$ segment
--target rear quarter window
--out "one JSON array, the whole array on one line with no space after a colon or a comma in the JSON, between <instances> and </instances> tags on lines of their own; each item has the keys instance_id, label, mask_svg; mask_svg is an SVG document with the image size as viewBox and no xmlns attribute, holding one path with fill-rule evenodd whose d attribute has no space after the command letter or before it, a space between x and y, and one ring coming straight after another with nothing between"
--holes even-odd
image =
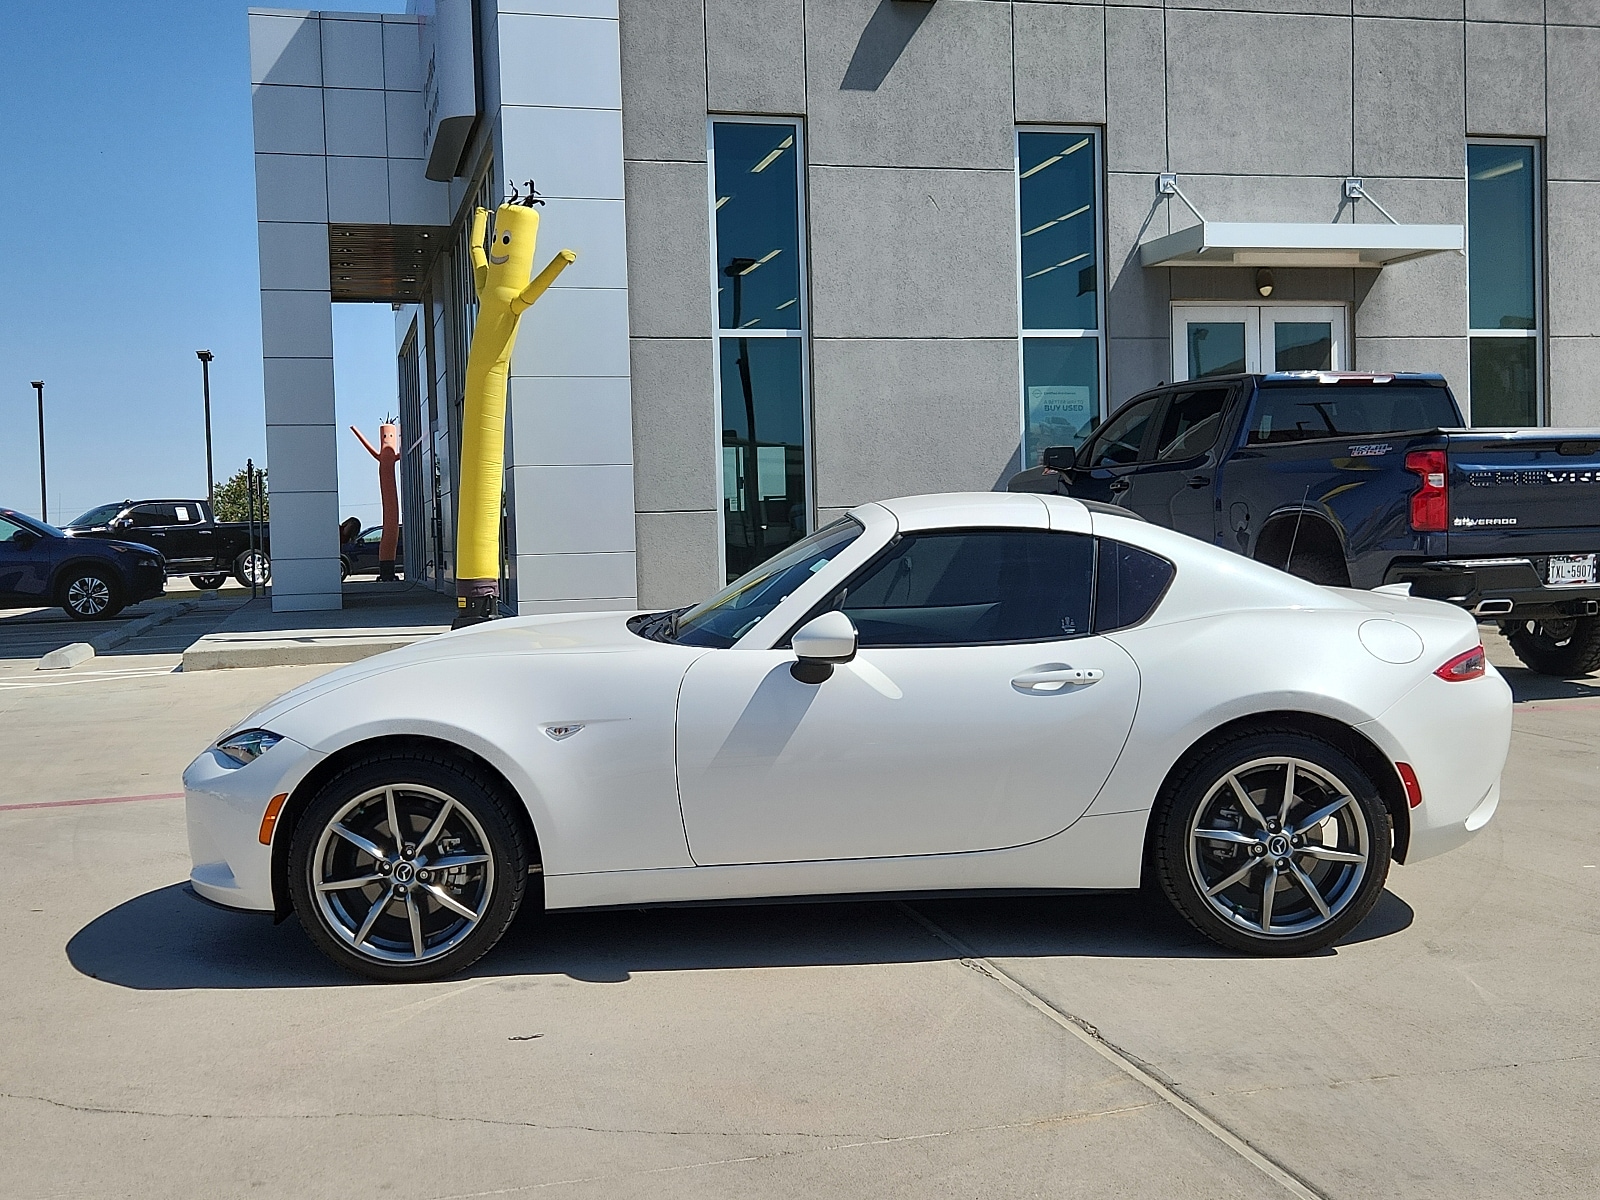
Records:
<instances>
[{"instance_id":1,"label":"rear quarter window","mask_svg":"<svg viewBox=\"0 0 1600 1200\"><path fill-rule=\"evenodd\" d=\"M1129 627L1144 621L1156 608L1175 576L1175 566L1168 560L1143 549L1101 537L1097 550L1096 587L1094 610L1094 631L1099 634Z\"/></svg>"},{"instance_id":2,"label":"rear quarter window","mask_svg":"<svg viewBox=\"0 0 1600 1200\"><path fill-rule=\"evenodd\" d=\"M1447 389L1441 387L1394 385L1335 385L1262 387L1257 390L1248 425L1248 445L1263 445L1332 438L1355 437L1455 426L1461 423Z\"/></svg>"}]
</instances>

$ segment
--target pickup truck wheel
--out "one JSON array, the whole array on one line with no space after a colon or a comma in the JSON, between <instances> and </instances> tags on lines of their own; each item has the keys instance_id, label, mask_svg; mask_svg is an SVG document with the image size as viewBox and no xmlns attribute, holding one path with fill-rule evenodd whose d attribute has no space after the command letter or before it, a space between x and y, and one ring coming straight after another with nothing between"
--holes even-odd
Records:
<instances>
[{"instance_id":1,"label":"pickup truck wheel","mask_svg":"<svg viewBox=\"0 0 1600 1200\"><path fill-rule=\"evenodd\" d=\"M115 580L97 568L80 568L70 572L62 582L60 592L61 607L75 620L98 620L109 619L122 609L121 589Z\"/></svg>"},{"instance_id":2,"label":"pickup truck wheel","mask_svg":"<svg viewBox=\"0 0 1600 1200\"><path fill-rule=\"evenodd\" d=\"M1589 674L1600 668L1600 617L1575 617L1540 621L1524 621L1512 623L1506 635L1512 650L1527 667L1540 674L1567 678Z\"/></svg>"},{"instance_id":3,"label":"pickup truck wheel","mask_svg":"<svg viewBox=\"0 0 1600 1200\"><path fill-rule=\"evenodd\" d=\"M249 587L268 584L271 577L270 560L266 554L257 550L247 550L239 555L234 564L234 576L241 585Z\"/></svg>"},{"instance_id":4,"label":"pickup truck wheel","mask_svg":"<svg viewBox=\"0 0 1600 1200\"><path fill-rule=\"evenodd\" d=\"M197 589L211 591L218 590L224 586L228 578L227 574L206 574L189 576L190 581Z\"/></svg>"}]
</instances>

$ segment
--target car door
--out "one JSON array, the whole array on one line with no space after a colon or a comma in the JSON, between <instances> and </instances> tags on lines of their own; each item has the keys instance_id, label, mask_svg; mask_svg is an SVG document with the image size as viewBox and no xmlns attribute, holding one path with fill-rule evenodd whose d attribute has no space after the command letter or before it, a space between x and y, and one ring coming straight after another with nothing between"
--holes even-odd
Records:
<instances>
[{"instance_id":1,"label":"car door","mask_svg":"<svg viewBox=\"0 0 1600 1200\"><path fill-rule=\"evenodd\" d=\"M129 526L117 534L121 538L156 549L171 563L179 557L170 552L170 535L176 520L174 506L169 503L143 503L135 506L128 514Z\"/></svg>"},{"instance_id":2,"label":"car door","mask_svg":"<svg viewBox=\"0 0 1600 1200\"><path fill-rule=\"evenodd\" d=\"M49 589L52 561L51 542L36 531L0 516L0 601L12 605L44 604L50 602Z\"/></svg>"},{"instance_id":3,"label":"car door","mask_svg":"<svg viewBox=\"0 0 1600 1200\"><path fill-rule=\"evenodd\" d=\"M1114 414L1086 445L1079 467L1074 473L1069 494L1078 498L1125 505L1132 475L1148 451L1147 443L1153 440L1155 420L1166 393L1158 392L1136 398Z\"/></svg>"},{"instance_id":4,"label":"car door","mask_svg":"<svg viewBox=\"0 0 1600 1200\"><path fill-rule=\"evenodd\" d=\"M1094 539L1086 534L1010 528L904 534L851 578L826 606L840 607L858 627L859 653L818 686L792 676L793 652L785 648L717 650L694 660L680 691L677 740L680 798L691 853L698 864L732 864L960 853L1021 845L1058 833L1087 809L1112 769L1131 726L1139 694L1138 669L1120 646L1090 634Z\"/></svg>"},{"instance_id":5,"label":"car door","mask_svg":"<svg viewBox=\"0 0 1600 1200\"><path fill-rule=\"evenodd\" d=\"M215 532L207 522L204 514L197 504L176 502L171 506L173 513L173 523L166 532L166 546L162 551L168 555L170 564L188 567L211 567L216 561Z\"/></svg>"},{"instance_id":6,"label":"car door","mask_svg":"<svg viewBox=\"0 0 1600 1200\"><path fill-rule=\"evenodd\" d=\"M1231 385L1180 389L1171 392L1154 422L1156 433L1149 453L1127 477L1129 487L1123 502L1147 520L1211 542L1216 535L1216 475L1213 454L1233 390Z\"/></svg>"}]
</instances>

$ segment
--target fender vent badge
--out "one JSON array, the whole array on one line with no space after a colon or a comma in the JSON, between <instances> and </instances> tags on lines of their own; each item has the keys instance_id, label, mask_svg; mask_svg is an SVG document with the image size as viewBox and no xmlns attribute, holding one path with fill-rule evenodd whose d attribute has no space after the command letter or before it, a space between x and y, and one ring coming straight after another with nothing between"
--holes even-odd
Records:
<instances>
[{"instance_id":1,"label":"fender vent badge","mask_svg":"<svg viewBox=\"0 0 1600 1200\"><path fill-rule=\"evenodd\" d=\"M580 723L549 724L544 727L544 731L552 740L560 741L570 737L583 729L584 725Z\"/></svg>"}]
</instances>

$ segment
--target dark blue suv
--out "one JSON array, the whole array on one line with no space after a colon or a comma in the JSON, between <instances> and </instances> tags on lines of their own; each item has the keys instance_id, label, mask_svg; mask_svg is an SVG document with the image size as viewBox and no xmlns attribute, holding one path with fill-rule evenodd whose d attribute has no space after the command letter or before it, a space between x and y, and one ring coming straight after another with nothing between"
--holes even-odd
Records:
<instances>
[{"instance_id":1,"label":"dark blue suv","mask_svg":"<svg viewBox=\"0 0 1600 1200\"><path fill-rule=\"evenodd\" d=\"M70 538L57 528L10 509L0 507L0 609L60 605L75 620L107 619L128 605L163 595L166 575L163 555L149 546L128 542Z\"/></svg>"}]
</instances>

